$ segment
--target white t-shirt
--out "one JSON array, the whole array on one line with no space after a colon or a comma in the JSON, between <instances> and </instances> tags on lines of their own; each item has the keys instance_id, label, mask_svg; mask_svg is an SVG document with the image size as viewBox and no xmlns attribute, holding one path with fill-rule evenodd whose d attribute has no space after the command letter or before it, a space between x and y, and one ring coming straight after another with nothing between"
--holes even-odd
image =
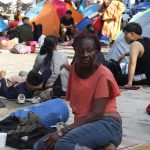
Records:
<instances>
[{"instance_id":1,"label":"white t-shirt","mask_svg":"<svg viewBox=\"0 0 150 150\"><path fill-rule=\"evenodd\" d=\"M66 55L62 52L53 50L55 51L53 51L53 56L50 68L51 68L52 72L52 74L48 81L48 85L49 83L53 85L53 84L57 78L60 73L60 66L63 64L68 64L68 60ZM33 68L33 70L38 72L39 70L42 74L46 68L43 64L44 64L44 58L45 58L47 54L43 55L37 55Z\"/></svg>"}]
</instances>

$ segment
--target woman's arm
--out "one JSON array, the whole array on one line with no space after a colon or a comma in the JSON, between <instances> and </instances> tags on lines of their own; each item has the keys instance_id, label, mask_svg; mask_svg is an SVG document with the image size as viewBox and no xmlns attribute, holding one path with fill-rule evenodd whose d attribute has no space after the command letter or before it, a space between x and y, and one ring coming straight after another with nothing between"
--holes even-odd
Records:
<instances>
[{"instance_id":1,"label":"woman's arm","mask_svg":"<svg viewBox=\"0 0 150 150\"><path fill-rule=\"evenodd\" d=\"M70 71L71 67L71 65L67 64L63 64L60 66L60 70L62 70L64 68L68 71Z\"/></svg>"},{"instance_id":2,"label":"woman's arm","mask_svg":"<svg viewBox=\"0 0 150 150\"><path fill-rule=\"evenodd\" d=\"M132 86L132 84L135 72L136 68L137 60L139 55L140 49L137 42L136 42L132 43L132 44L130 48L130 57L128 71L128 81L127 85L130 86Z\"/></svg>"},{"instance_id":3,"label":"woman's arm","mask_svg":"<svg viewBox=\"0 0 150 150\"><path fill-rule=\"evenodd\" d=\"M40 65L38 56L37 56L34 63L33 68L32 70L36 72L39 72L40 70Z\"/></svg>"}]
</instances>

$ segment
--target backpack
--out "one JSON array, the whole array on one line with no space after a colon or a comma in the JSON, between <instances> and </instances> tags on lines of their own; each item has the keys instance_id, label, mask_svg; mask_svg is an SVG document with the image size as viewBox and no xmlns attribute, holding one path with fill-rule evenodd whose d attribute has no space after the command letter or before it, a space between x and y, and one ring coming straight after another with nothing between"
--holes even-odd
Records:
<instances>
[{"instance_id":1,"label":"backpack","mask_svg":"<svg viewBox=\"0 0 150 150\"><path fill-rule=\"evenodd\" d=\"M16 125L14 122L13 125L14 125L13 128L14 129L8 130L7 135L6 145L7 145L14 148L21 149L32 149L34 144L42 137L51 132L53 132L57 130L54 128L50 128L48 129L41 124L40 122L40 118L32 112L29 112L27 116L27 117L17 119L16 122L17 120ZM4 121L3 122L4 124ZM10 127L10 124L9 125Z\"/></svg>"}]
</instances>

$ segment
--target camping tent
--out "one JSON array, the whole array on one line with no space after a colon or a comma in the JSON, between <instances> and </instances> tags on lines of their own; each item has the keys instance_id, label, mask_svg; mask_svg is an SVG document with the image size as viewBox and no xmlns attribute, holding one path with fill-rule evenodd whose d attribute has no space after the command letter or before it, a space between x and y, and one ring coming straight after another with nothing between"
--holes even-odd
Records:
<instances>
[{"instance_id":1,"label":"camping tent","mask_svg":"<svg viewBox=\"0 0 150 150\"><path fill-rule=\"evenodd\" d=\"M36 24L42 24L43 28L43 34L46 35L53 34L51 35L59 36L60 18L65 15L66 11L67 10L71 10L73 14L73 17L75 21L75 23L78 23L81 19L82 21L83 16L78 12L70 5L59 0L52 0L46 1L46 0L39 3L33 8L32 8L27 12L25 16L31 18L31 21L35 21Z\"/></svg>"},{"instance_id":2,"label":"camping tent","mask_svg":"<svg viewBox=\"0 0 150 150\"><path fill-rule=\"evenodd\" d=\"M2 32L6 29L8 28L7 24L0 18L0 32Z\"/></svg>"},{"instance_id":3,"label":"camping tent","mask_svg":"<svg viewBox=\"0 0 150 150\"><path fill-rule=\"evenodd\" d=\"M112 46L112 47L106 57L107 61L108 60L112 59L117 60L121 54L125 54L124 53L129 51L129 45L125 42L124 37L124 33L121 32L120 34ZM130 22L134 22L139 23L142 27L143 32L142 36L149 37L150 37L150 31L149 33L150 25L150 9L145 10L144 12L140 12L133 17ZM127 59L126 57L125 62L128 63L128 58Z\"/></svg>"}]
</instances>

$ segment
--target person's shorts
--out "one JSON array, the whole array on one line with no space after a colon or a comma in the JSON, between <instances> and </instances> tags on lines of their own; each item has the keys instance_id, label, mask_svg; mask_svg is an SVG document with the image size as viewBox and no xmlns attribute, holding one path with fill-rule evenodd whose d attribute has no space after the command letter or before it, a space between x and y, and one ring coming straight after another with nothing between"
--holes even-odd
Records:
<instances>
[{"instance_id":1,"label":"person's shorts","mask_svg":"<svg viewBox=\"0 0 150 150\"><path fill-rule=\"evenodd\" d=\"M74 34L74 30L72 29L67 29L67 30L66 34L69 35L73 35Z\"/></svg>"},{"instance_id":2,"label":"person's shorts","mask_svg":"<svg viewBox=\"0 0 150 150\"><path fill-rule=\"evenodd\" d=\"M74 30L72 29L67 29L66 34L67 35L73 35L74 34ZM60 28L60 35L62 35L62 30Z\"/></svg>"}]
</instances>

